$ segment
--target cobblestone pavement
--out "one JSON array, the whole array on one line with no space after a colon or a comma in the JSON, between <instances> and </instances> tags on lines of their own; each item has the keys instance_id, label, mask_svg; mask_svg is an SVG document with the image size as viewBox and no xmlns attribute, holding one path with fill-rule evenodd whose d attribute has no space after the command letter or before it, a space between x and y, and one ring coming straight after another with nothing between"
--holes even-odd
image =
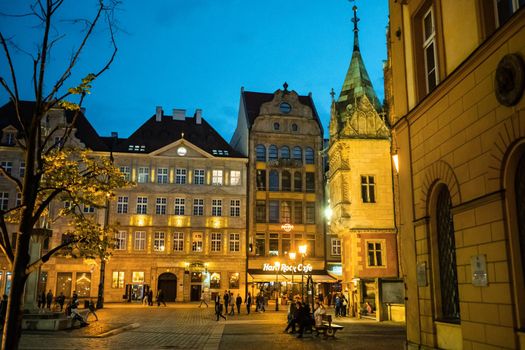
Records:
<instances>
[{"instance_id":1,"label":"cobblestone pavement","mask_svg":"<svg viewBox=\"0 0 525 350\"><path fill-rule=\"evenodd\" d=\"M144 350L151 349L202 349L206 350L217 349L258 349L262 346L273 349L339 349L343 348L360 349L404 349L404 340L405 336L404 325L387 322L378 323L373 321L338 318L333 322L345 326L344 330L337 332L336 339L325 339L309 335L299 339L290 334L284 334L286 311L246 314L244 309L242 314L228 317L216 323L212 305L208 308L198 308L198 304L178 304L165 307L118 304L108 304L104 309L98 311L99 321L91 322L88 327L58 332L25 332L22 336L20 348L27 350L46 349L63 350L87 349L91 350L108 349L129 350L136 349Z\"/></svg>"}]
</instances>

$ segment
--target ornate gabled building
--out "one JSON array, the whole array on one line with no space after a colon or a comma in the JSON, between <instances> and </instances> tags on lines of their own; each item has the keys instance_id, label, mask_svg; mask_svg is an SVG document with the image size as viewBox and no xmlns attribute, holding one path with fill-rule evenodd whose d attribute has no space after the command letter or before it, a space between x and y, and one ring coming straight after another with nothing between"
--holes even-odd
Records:
<instances>
[{"instance_id":1,"label":"ornate gabled building","mask_svg":"<svg viewBox=\"0 0 525 350\"><path fill-rule=\"evenodd\" d=\"M377 319L403 319L404 313L402 305L396 310L389 308L393 313L387 314L385 303L402 304L402 284L397 281L398 267L391 166L390 145L390 131L361 56L358 39L358 26L357 9L354 5L354 41L353 52L348 72L338 99L332 102L329 131L330 137L327 154L329 160L328 183L331 212L329 236L341 238L342 244L343 285L349 299L351 315L361 315L362 306L368 301L377 311L373 316ZM401 293L394 292L401 287Z\"/></svg>"}]
</instances>

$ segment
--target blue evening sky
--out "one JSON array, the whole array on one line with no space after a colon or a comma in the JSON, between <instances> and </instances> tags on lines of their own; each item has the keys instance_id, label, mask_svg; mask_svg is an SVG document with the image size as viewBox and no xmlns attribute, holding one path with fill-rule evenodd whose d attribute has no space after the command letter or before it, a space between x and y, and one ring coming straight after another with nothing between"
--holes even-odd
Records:
<instances>
[{"instance_id":1,"label":"blue evening sky","mask_svg":"<svg viewBox=\"0 0 525 350\"><path fill-rule=\"evenodd\" d=\"M187 115L193 115L195 108L203 108L203 116L229 142L236 125L241 86L250 91L273 92L287 82L290 88L303 96L311 92L326 133L328 126L331 100L330 91L334 87L337 99L349 65L353 46L352 2L341 0L154 0L147 1L124 0L116 14L120 29L115 36L119 50L111 69L93 83L92 94L85 100L86 115L100 135L107 136L113 131L117 131L120 137L127 137L147 119L153 115L157 105L162 106L166 115L171 115L173 108L187 109ZM361 52L378 97L383 100L383 62L386 58L386 28L388 20L388 5L386 0L357 0ZM18 45L19 50L12 48L22 97L27 100L34 100L31 83L32 63L26 52L35 52L41 29L29 17L13 18L1 16L0 31ZM58 77L59 68L63 69L79 36L78 26L64 19L88 18L93 14L95 0L74 1L66 0L66 4L56 23L53 34L66 32L66 36L55 46L47 75L49 88ZM94 34L68 86L74 86L82 76L97 69L110 54L107 32L102 25ZM25 13L31 0L14 1L0 0L0 13ZM0 59L0 75L10 82L5 57ZM3 89L0 93L0 103L4 104L9 99Z\"/></svg>"}]
</instances>

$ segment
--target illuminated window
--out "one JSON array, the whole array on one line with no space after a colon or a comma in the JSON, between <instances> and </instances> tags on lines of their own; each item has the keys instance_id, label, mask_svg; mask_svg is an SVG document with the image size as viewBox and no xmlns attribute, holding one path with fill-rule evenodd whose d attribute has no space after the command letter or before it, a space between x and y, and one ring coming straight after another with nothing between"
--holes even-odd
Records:
<instances>
[{"instance_id":1,"label":"illuminated window","mask_svg":"<svg viewBox=\"0 0 525 350\"><path fill-rule=\"evenodd\" d=\"M126 250L127 244L127 231L119 231L115 233L115 249L118 250Z\"/></svg>"},{"instance_id":2,"label":"illuminated window","mask_svg":"<svg viewBox=\"0 0 525 350\"><path fill-rule=\"evenodd\" d=\"M220 272L212 272L210 275L210 288L214 289L218 289L221 288L220 282L221 280L221 276Z\"/></svg>"},{"instance_id":3,"label":"illuminated window","mask_svg":"<svg viewBox=\"0 0 525 350\"><path fill-rule=\"evenodd\" d=\"M144 283L144 272L142 271L133 271L132 274L132 283Z\"/></svg>"},{"instance_id":4,"label":"illuminated window","mask_svg":"<svg viewBox=\"0 0 525 350\"><path fill-rule=\"evenodd\" d=\"M222 234L220 233L211 233L211 251L214 252L219 252L221 251L222 239Z\"/></svg>"},{"instance_id":5,"label":"illuminated window","mask_svg":"<svg viewBox=\"0 0 525 350\"><path fill-rule=\"evenodd\" d=\"M161 252L163 252L165 249L165 234L166 233L157 231L157 232L154 233L154 240L153 245L154 251Z\"/></svg>"},{"instance_id":6,"label":"illuminated window","mask_svg":"<svg viewBox=\"0 0 525 350\"><path fill-rule=\"evenodd\" d=\"M221 170L212 170L212 185L223 185L223 171Z\"/></svg>"},{"instance_id":7,"label":"illuminated window","mask_svg":"<svg viewBox=\"0 0 525 350\"><path fill-rule=\"evenodd\" d=\"M136 214L147 214L148 198L139 196L140 197L137 197Z\"/></svg>"},{"instance_id":8,"label":"illuminated window","mask_svg":"<svg viewBox=\"0 0 525 350\"><path fill-rule=\"evenodd\" d=\"M204 212L204 200L202 199L194 199L193 202L193 215L198 216L203 216Z\"/></svg>"},{"instance_id":9,"label":"illuminated window","mask_svg":"<svg viewBox=\"0 0 525 350\"><path fill-rule=\"evenodd\" d=\"M180 251L178 252L184 251L184 233L182 232L174 232L173 235L173 251Z\"/></svg>"},{"instance_id":10,"label":"illuminated window","mask_svg":"<svg viewBox=\"0 0 525 350\"><path fill-rule=\"evenodd\" d=\"M128 202L129 200L127 196L118 196L117 201L117 213L120 214L128 213Z\"/></svg>"},{"instance_id":11,"label":"illuminated window","mask_svg":"<svg viewBox=\"0 0 525 350\"><path fill-rule=\"evenodd\" d=\"M185 199L183 198L175 198L174 207L174 215L185 215Z\"/></svg>"},{"instance_id":12,"label":"illuminated window","mask_svg":"<svg viewBox=\"0 0 525 350\"><path fill-rule=\"evenodd\" d=\"M361 176L361 191L363 203L375 203L375 183L374 176Z\"/></svg>"},{"instance_id":13,"label":"illuminated window","mask_svg":"<svg viewBox=\"0 0 525 350\"><path fill-rule=\"evenodd\" d=\"M281 222L284 223L291 223L291 217L292 213L291 212L292 210L290 201L283 201L280 203L281 209Z\"/></svg>"},{"instance_id":14,"label":"illuminated window","mask_svg":"<svg viewBox=\"0 0 525 350\"><path fill-rule=\"evenodd\" d=\"M156 215L166 215L167 201L168 200L164 197L159 197L157 198L156 199Z\"/></svg>"},{"instance_id":15,"label":"illuminated window","mask_svg":"<svg viewBox=\"0 0 525 350\"><path fill-rule=\"evenodd\" d=\"M0 192L0 210L4 210L4 211L8 210L9 202L9 193L7 192Z\"/></svg>"},{"instance_id":16,"label":"illuminated window","mask_svg":"<svg viewBox=\"0 0 525 350\"><path fill-rule=\"evenodd\" d=\"M229 251L232 252L239 252L240 250L240 234L238 233L230 233L229 236Z\"/></svg>"},{"instance_id":17,"label":"illuminated window","mask_svg":"<svg viewBox=\"0 0 525 350\"><path fill-rule=\"evenodd\" d=\"M162 184L167 184L168 182L168 168L157 168L157 183Z\"/></svg>"},{"instance_id":18,"label":"illuminated window","mask_svg":"<svg viewBox=\"0 0 525 350\"><path fill-rule=\"evenodd\" d=\"M203 249L203 234L200 232L194 232L192 238L192 251L195 252L201 252Z\"/></svg>"},{"instance_id":19,"label":"illuminated window","mask_svg":"<svg viewBox=\"0 0 525 350\"><path fill-rule=\"evenodd\" d=\"M134 250L145 250L146 236L146 232L144 231L136 231L134 235Z\"/></svg>"},{"instance_id":20,"label":"illuminated window","mask_svg":"<svg viewBox=\"0 0 525 350\"><path fill-rule=\"evenodd\" d=\"M177 168L176 170L175 183L178 184L185 184L186 182L186 169L181 168Z\"/></svg>"},{"instance_id":21,"label":"illuminated window","mask_svg":"<svg viewBox=\"0 0 525 350\"><path fill-rule=\"evenodd\" d=\"M233 273L229 273L229 288L232 289L239 289L239 278L240 274L237 272Z\"/></svg>"},{"instance_id":22,"label":"illuminated window","mask_svg":"<svg viewBox=\"0 0 525 350\"><path fill-rule=\"evenodd\" d=\"M230 185L235 186L240 185L241 183L241 172L237 170L231 170L230 173Z\"/></svg>"},{"instance_id":23,"label":"illuminated window","mask_svg":"<svg viewBox=\"0 0 525 350\"><path fill-rule=\"evenodd\" d=\"M383 260L382 253L383 255L382 247L382 243L380 242L367 242L368 267L369 266L383 266Z\"/></svg>"},{"instance_id":24,"label":"illuminated window","mask_svg":"<svg viewBox=\"0 0 525 350\"><path fill-rule=\"evenodd\" d=\"M204 169L194 169L194 184L200 185L204 185L205 173Z\"/></svg>"},{"instance_id":25,"label":"illuminated window","mask_svg":"<svg viewBox=\"0 0 525 350\"><path fill-rule=\"evenodd\" d=\"M89 272L78 272L76 273L75 290L76 290L79 297L90 297L91 285L91 273Z\"/></svg>"},{"instance_id":26,"label":"illuminated window","mask_svg":"<svg viewBox=\"0 0 525 350\"><path fill-rule=\"evenodd\" d=\"M149 167L139 167L138 170L138 175L137 182L140 183L148 183L149 181Z\"/></svg>"},{"instance_id":27,"label":"illuminated window","mask_svg":"<svg viewBox=\"0 0 525 350\"><path fill-rule=\"evenodd\" d=\"M124 281L125 273L122 271L113 271L112 274L112 288L124 288Z\"/></svg>"},{"instance_id":28,"label":"illuminated window","mask_svg":"<svg viewBox=\"0 0 525 350\"><path fill-rule=\"evenodd\" d=\"M257 170L256 181L256 186L258 191L265 191L266 189L266 171L264 170Z\"/></svg>"},{"instance_id":29,"label":"illuminated window","mask_svg":"<svg viewBox=\"0 0 525 350\"><path fill-rule=\"evenodd\" d=\"M332 238L331 241L331 254L335 256L340 256L341 254L341 243L340 239L336 238Z\"/></svg>"},{"instance_id":30,"label":"illuminated window","mask_svg":"<svg viewBox=\"0 0 525 350\"><path fill-rule=\"evenodd\" d=\"M218 199L212 199L212 216L222 216L222 200Z\"/></svg>"},{"instance_id":31,"label":"illuminated window","mask_svg":"<svg viewBox=\"0 0 525 350\"><path fill-rule=\"evenodd\" d=\"M230 216L235 217L240 217L240 199L230 200Z\"/></svg>"},{"instance_id":32,"label":"illuminated window","mask_svg":"<svg viewBox=\"0 0 525 350\"><path fill-rule=\"evenodd\" d=\"M281 251L283 256L287 256L288 254L291 250L291 245L290 234L284 234L282 235L281 246Z\"/></svg>"},{"instance_id":33,"label":"illuminated window","mask_svg":"<svg viewBox=\"0 0 525 350\"><path fill-rule=\"evenodd\" d=\"M131 177L131 171L129 166L121 166L119 169L121 173L124 177L126 181L130 181Z\"/></svg>"},{"instance_id":34,"label":"illuminated window","mask_svg":"<svg viewBox=\"0 0 525 350\"><path fill-rule=\"evenodd\" d=\"M71 296L72 286L72 273L68 272L58 272L57 275L56 284L56 288L55 290L57 295L60 295L61 292L65 295L63 296L69 297ZM8 293L7 288L6 286L6 290L5 293Z\"/></svg>"}]
</instances>

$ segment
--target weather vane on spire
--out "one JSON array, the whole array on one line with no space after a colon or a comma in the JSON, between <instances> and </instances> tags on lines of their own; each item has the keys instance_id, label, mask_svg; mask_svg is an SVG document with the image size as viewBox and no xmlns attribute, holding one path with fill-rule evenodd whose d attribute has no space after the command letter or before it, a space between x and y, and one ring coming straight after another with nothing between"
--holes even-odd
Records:
<instances>
[{"instance_id":1,"label":"weather vane on spire","mask_svg":"<svg viewBox=\"0 0 525 350\"><path fill-rule=\"evenodd\" d=\"M354 13L354 16L351 21L354 23L354 30L355 32L358 31L358 23L360 19L357 16L357 6L354 4L354 7L353 5L352 9ZM355 0L350 0L348 1L352 3L355 3Z\"/></svg>"}]
</instances>

